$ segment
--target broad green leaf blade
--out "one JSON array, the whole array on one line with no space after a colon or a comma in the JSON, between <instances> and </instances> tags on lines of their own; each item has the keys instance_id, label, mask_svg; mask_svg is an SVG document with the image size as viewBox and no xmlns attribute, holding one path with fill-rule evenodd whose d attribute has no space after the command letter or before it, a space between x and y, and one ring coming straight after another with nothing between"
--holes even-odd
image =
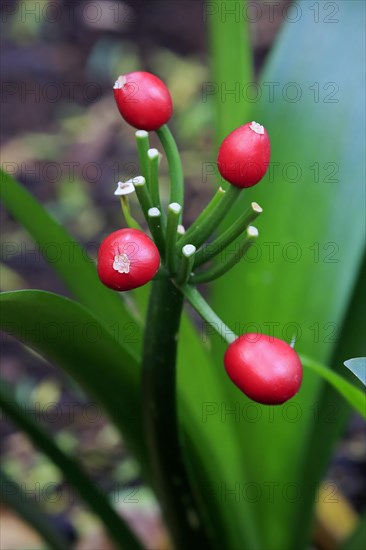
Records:
<instances>
[{"instance_id":1,"label":"broad green leaf blade","mask_svg":"<svg viewBox=\"0 0 366 550\"><path fill-rule=\"evenodd\" d=\"M202 343L206 339L203 327L199 334L184 314L181 324L178 354L178 386L180 401L180 412L187 448L187 459L198 497L207 519L207 523L215 549L244 547L262 550L262 546L250 503L243 499L240 507L237 506L237 494L231 499L229 491L239 492L238 484L242 474L243 464L241 450L236 441L236 428L234 422L227 423L222 421L222 407L226 407L227 401L220 383L220 376L208 353L210 349Z\"/></svg>"},{"instance_id":2,"label":"broad green leaf blade","mask_svg":"<svg viewBox=\"0 0 366 550\"><path fill-rule=\"evenodd\" d=\"M344 362L344 364L365 386L366 384L366 358L362 357L364 358L353 358L348 360Z\"/></svg>"},{"instance_id":3,"label":"broad green leaf blade","mask_svg":"<svg viewBox=\"0 0 366 550\"><path fill-rule=\"evenodd\" d=\"M254 199L265 210L258 224L260 235L257 250L230 273L212 285L213 306L226 323L237 332L257 331L274 334L288 341L296 334L298 349L324 363L328 362L335 347L360 265L364 244L363 217L364 191L364 129L363 72L356 65L364 54L363 37L364 4L360 2L338 2L339 14L337 24L329 24L324 12L316 23L308 3L304 1L292 8L303 15L285 26L261 79L262 99L254 105L252 119L264 124L268 129L272 145L271 167L265 180L252 189L245 191L230 219ZM306 484L315 488L318 478L309 478L301 468L307 453L317 451L306 447L318 410L323 406L319 399L322 381L315 375L305 371L303 386L299 394L287 404L275 409L274 418L269 415L268 408L258 407L259 422L238 424L238 439L241 443L248 481L255 483L264 496L267 482L279 485L273 501L264 497L253 504L265 539L262 546L283 550L292 547L297 533L295 518L301 503L285 497L281 491L292 484L303 492ZM243 409L249 403L236 389L232 389L223 375L222 385L227 388L228 404L238 402ZM225 346L215 338L214 354L220 369ZM287 413L291 408L296 417L294 421ZM299 94L295 101L290 93L295 91ZM268 91L272 84L274 99ZM327 440L329 456L331 442Z\"/></svg>"},{"instance_id":4,"label":"broad green leaf blade","mask_svg":"<svg viewBox=\"0 0 366 550\"><path fill-rule=\"evenodd\" d=\"M244 84L253 82L253 61L250 37L249 20L244 15L246 11L246 0L239 3L235 0L225 0L225 2L217 2L205 1L203 8L204 19L208 26L210 47L212 60L211 71L212 81L203 83L202 94L202 101L206 102L215 97L216 119L216 125L219 130L219 137L223 137L238 126L246 119L251 109L251 104L240 101Z\"/></svg>"},{"instance_id":5,"label":"broad green leaf blade","mask_svg":"<svg viewBox=\"0 0 366 550\"><path fill-rule=\"evenodd\" d=\"M322 388L317 407L314 411L314 421L307 435L306 447L309 451L303 454L300 475L307 479L319 480L324 476L328 465L330 452L336 439L340 437L346 425L351 409L345 400L340 400L338 393L331 384L325 384ZM343 362L350 354L362 356L366 354L366 343L364 337L366 330L366 320L364 306L366 299L366 258L364 258L363 265L359 275L358 280L348 307L347 315L344 320L341 333L332 360L333 370L353 384L355 380L353 374L343 368ZM305 484L304 486L293 535L293 546L303 546L308 538L312 528L312 511L316 498L315 485Z\"/></svg>"},{"instance_id":6,"label":"broad green leaf blade","mask_svg":"<svg viewBox=\"0 0 366 550\"><path fill-rule=\"evenodd\" d=\"M24 431L33 443L37 447L60 469L65 479L77 490L79 494L103 523L106 530L117 545L134 550L142 550L141 546L125 521L110 504L108 498L79 465L77 461L63 451L46 431L41 427L25 412L27 403L21 405L16 402L14 393L3 379L0 385L0 407L11 420L17 424L20 429Z\"/></svg>"},{"instance_id":7,"label":"broad green leaf blade","mask_svg":"<svg viewBox=\"0 0 366 550\"><path fill-rule=\"evenodd\" d=\"M52 550L68 550L72 548L69 543L50 521L49 517L40 510L38 504L34 502L27 502L27 497L24 493L19 484L11 480L4 472L0 470L0 500L10 507L13 508L15 512L35 529Z\"/></svg>"},{"instance_id":8,"label":"broad green leaf blade","mask_svg":"<svg viewBox=\"0 0 366 550\"><path fill-rule=\"evenodd\" d=\"M353 385L333 371L305 356L301 355L300 357L303 365L305 368L309 368L333 386L338 391L354 410L355 410L366 419L366 395Z\"/></svg>"},{"instance_id":9,"label":"broad green leaf blade","mask_svg":"<svg viewBox=\"0 0 366 550\"><path fill-rule=\"evenodd\" d=\"M141 414L139 404L139 375L137 363L127 350L118 342L95 316L85 308L70 300L49 292L25 290L0 294L1 314L1 328L13 335L43 355L56 363L66 371L100 402L122 433L130 447L135 453L142 465L146 465L146 456L141 427Z\"/></svg>"},{"instance_id":10,"label":"broad green leaf blade","mask_svg":"<svg viewBox=\"0 0 366 550\"><path fill-rule=\"evenodd\" d=\"M99 281L94 263L88 257L86 252L25 188L8 174L0 170L0 197L6 208L22 225L30 234L34 240L39 246L45 258L63 280L70 291L78 300L106 323L117 337L130 351L135 353L140 349L141 343L140 329L125 307L117 293L104 287ZM57 255L55 258L55 246L57 251Z\"/></svg>"}]
</instances>

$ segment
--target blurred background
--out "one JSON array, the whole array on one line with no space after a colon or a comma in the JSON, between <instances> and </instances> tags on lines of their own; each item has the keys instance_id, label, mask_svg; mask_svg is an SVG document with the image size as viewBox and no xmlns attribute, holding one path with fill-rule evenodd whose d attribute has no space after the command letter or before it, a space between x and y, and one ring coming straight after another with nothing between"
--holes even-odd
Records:
<instances>
[{"instance_id":1,"label":"blurred background","mask_svg":"<svg viewBox=\"0 0 366 550\"><path fill-rule=\"evenodd\" d=\"M163 79L171 91L174 103L174 115L171 126L181 151L187 186L186 224L190 223L214 192L214 176L203 177L203 166L215 159L214 110L210 97L205 96L205 83L210 82L210 60L204 3L200 0L50 1L4 1L1 6L2 45L1 52L2 78L1 167L17 177L84 246L87 255L93 261L98 244L103 236L121 226L121 213L113 194L116 181L132 177L139 172L133 130L123 122L115 106L112 88L118 74L136 70L151 71ZM150 548L165 548L167 543L160 521L158 508L150 492L142 484L137 466L124 449L113 427L107 422L102 413L64 374L10 337L2 335L2 376L16 386L19 400L24 396L33 404L32 415L46 425L66 448L75 453L104 490L114 494L121 512L134 524ZM2 458L4 471L23 484L31 499L38 500L71 539L78 539L78 548L109 548L97 522L62 480L58 472L4 416L1 420ZM25 231L2 208L1 290L35 288L68 294ZM329 480L335 479L356 510L360 512L365 503L362 495L365 491L363 424L355 415L335 453L328 475ZM258 75L284 20L289 0L279 0L273 4L273 17L252 17L250 27L255 70ZM38 539L6 508L2 506L1 549L39 548ZM167 168L162 163L162 197L167 199ZM133 202L132 207L139 218L138 210ZM252 5L264 3L257 0Z\"/></svg>"}]
</instances>

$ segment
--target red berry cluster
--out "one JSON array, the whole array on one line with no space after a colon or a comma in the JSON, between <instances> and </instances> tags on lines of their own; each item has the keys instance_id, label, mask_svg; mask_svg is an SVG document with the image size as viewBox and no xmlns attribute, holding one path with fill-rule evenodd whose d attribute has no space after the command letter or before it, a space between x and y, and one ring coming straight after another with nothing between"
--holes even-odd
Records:
<instances>
[{"instance_id":1,"label":"red berry cluster","mask_svg":"<svg viewBox=\"0 0 366 550\"><path fill-rule=\"evenodd\" d=\"M281 404L296 394L300 387L302 379L302 366L298 356L291 346L279 339L260 334L247 334L236 339L227 349L224 360L226 371L235 385L251 399L264 404ZM160 265L160 257L158 249L152 240L141 231L134 229L122 229L111 234L102 242L98 255L98 274L101 282L110 288L119 291L134 289L147 283L156 275ZM117 106L123 118L131 125L140 130L151 131L158 130L171 119L173 108L172 101L168 88L158 77L146 72L133 72L118 77L114 87L114 94ZM257 184L264 176L270 163L270 142L266 129L261 125L253 121L243 125L232 132L224 139L219 149L217 163L220 174L227 182L239 188L247 188Z\"/></svg>"}]
</instances>

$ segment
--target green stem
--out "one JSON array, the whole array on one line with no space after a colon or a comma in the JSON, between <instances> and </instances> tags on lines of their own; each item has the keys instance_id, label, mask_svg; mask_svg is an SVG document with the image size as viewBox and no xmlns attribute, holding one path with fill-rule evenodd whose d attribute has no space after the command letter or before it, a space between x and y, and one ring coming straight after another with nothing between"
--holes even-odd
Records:
<instances>
[{"instance_id":1,"label":"green stem","mask_svg":"<svg viewBox=\"0 0 366 550\"><path fill-rule=\"evenodd\" d=\"M162 212L160 195L159 190L159 164L161 155L157 149L148 149L149 174L150 191L153 204L156 207L161 211L163 218L163 212Z\"/></svg>"},{"instance_id":2,"label":"green stem","mask_svg":"<svg viewBox=\"0 0 366 550\"><path fill-rule=\"evenodd\" d=\"M138 130L135 134L139 161L141 173L145 180L149 189L150 186L149 173L148 151L150 147L149 140L149 135L147 131L143 130Z\"/></svg>"},{"instance_id":3,"label":"green stem","mask_svg":"<svg viewBox=\"0 0 366 550\"><path fill-rule=\"evenodd\" d=\"M174 139L167 125L164 125L156 132L160 140L165 152L169 166L170 182L171 187L170 190L170 203L176 202L183 206L184 202L184 178L180 155Z\"/></svg>"},{"instance_id":4,"label":"green stem","mask_svg":"<svg viewBox=\"0 0 366 550\"><path fill-rule=\"evenodd\" d=\"M237 337L237 336L221 319L213 310L195 287L188 284L179 288L188 301L203 319L230 345Z\"/></svg>"},{"instance_id":5,"label":"green stem","mask_svg":"<svg viewBox=\"0 0 366 550\"><path fill-rule=\"evenodd\" d=\"M0 500L10 507L26 522L35 529L52 550L67 550L71 548L69 543L50 521L49 516L43 513L35 502L27 502L26 497L22 490L17 483L8 478L4 472L0 470Z\"/></svg>"},{"instance_id":6,"label":"green stem","mask_svg":"<svg viewBox=\"0 0 366 550\"><path fill-rule=\"evenodd\" d=\"M168 207L167 225L166 236L166 260L169 271L172 276L176 273L178 260L177 255L176 244L178 236L177 230L180 218L181 212L181 206L177 203L171 203Z\"/></svg>"},{"instance_id":7,"label":"green stem","mask_svg":"<svg viewBox=\"0 0 366 550\"><path fill-rule=\"evenodd\" d=\"M154 207L148 210L148 222L151 233L155 243L160 253L162 259L166 258L165 257L165 239L163 230L162 225L162 219L161 212L158 208Z\"/></svg>"},{"instance_id":8,"label":"green stem","mask_svg":"<svg viewBox=\"0 0 366 550\"><path fill-rule=\"evenodd\" d=\"M195 223L202 223L203 220L211 215L211 214L216 208L218 204L222 199L225 195L226 191L220 186L208 204L198 217ZM182 237L188 232L184 230L179 238L179 247L182 242ZM189 228L190 232L193 229ZM190 243L185 243L188 244Z\"/></svg>"},{"instance_id":9,"label":"green stem","mask_svg":"<svg viewBox=\"0 0 366 550\"><path fill-rule=\"evenodd\" d=\"M153 207L151 197L149 191L147 187L145 178L143 176L139 176L134 178L133 182L135 187L136 194L142 210L146 221L148 224L148 213L149 209Z\"/></svg>"},{"instance_id":10,"label":"green stem","mask_svg":"<svg viewBox=\"0 0 366 550\"><path fill-rule=\"evenodd\" d=\"M237 238L241 235L244 230L262 213L262 208L257 203L253 202L249 208L225 231L220 235L213 242L199 250L196 256L194 266L197 267L211 260L221 252Z\"/></svg>"},{"instance_id":11,"label":"green stem","mask_svg":"<svg viewBox=\"0 0 366 550\"><path fill-rule=\"evenodd\" d=\"M249 226L246 231L246 235L244 240L240 246L237 252L228 254L229 251L227 249L222 252L226 252L225 258L222 258L222 262L218 262L209 269L200 273L192 275L191 282L195 284L200 283L206 283L216 279L223 275L238 263L242 258L246 252L258 237L258 231L254 226Z\"/></svg>"},{"instance_id":12,"label":"green stem","mask_svg":"<svg viewBox=\"0 0 366 550\"><path fill-rule=\"evenodd\" d=\"M215 230L236 200L238 197L241 190L234 186L230 185L228 189L224 194L219 190L209 204L198 217L196 220L179 240L179 248L190 243L194 244L198 249Z\"/></svg>"},{"instance_id":13,"label":"green stem","mask_svg":"<svg viewBox=\"0 0 366 550\"><path fill-rule=\"evenodd\" d=\"M133 217L131 214L129 200L127 196L121 196L120 200L121 202L121 206L123 215L127 224L127 226L136 229L141 230L141 226L139 224Z\"/></svg>"},{"instance_id":14,"label":"green stem","mask_svg":"<svg viewBox=\"0 0 366 550\"><path fill-rule=\"evenodd\" d=\"M105 495L94 483L78 464L74 459L64 453L43 429L29 418L15 401L10 390L6 388L5 382L2 381L0 387L0 406L10 419L21 428L38 448L51 459L54 464L61 470L64 476L76 490L93 511L100 518L109 534L116 544L118 549L128 548L132 550L141 550L142 546L124 521L111 506Z\"/></svg>"},{"instance_id":15,"label":"green stem","mask_svg":"<svg viewBox=\"0 0 366 550\"><path fill-rule=\"evenodd\" d=\"M196 250L196 246L188 244L183 247L182 252L182 258L181 263L177 277L175 282L179 286L185 284L188 280L192 273L194 262Z\"/></svg>"},{"instance_id":16,"label":"green stem","mask_svg":"<svg viewBox=\"0 0 366 550\"><path fill-rule=\"evenodd\" d=\"M176 550L187 550L187 548L210 548L199 512L194 499L184 461L180 442L177 412L176 367L178 334L184 299L182 293L166 278L153 282L146 323L149 328L145 333L142 373L142 397L145 431L156 485L156 489Z\"/></svg>"}]
</instances>

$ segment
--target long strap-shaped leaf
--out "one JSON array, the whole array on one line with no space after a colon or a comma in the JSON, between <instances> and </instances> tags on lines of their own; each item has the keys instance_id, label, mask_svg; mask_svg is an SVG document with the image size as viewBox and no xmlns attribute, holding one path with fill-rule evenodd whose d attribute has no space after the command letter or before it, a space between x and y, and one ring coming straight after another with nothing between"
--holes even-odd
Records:
<instances>
[{"instance_id":1,"label":"long strap-shaped leaf","mask_svg":"<svg viewBox=\"0 0 366 550\"><path fill-rule=\"evenodd\" d=\"M141 428L141 415L139 407L138 372L138 365L125 348L115 340L102 323L90 311L71 300L49 292L26 290L22 291L1 293L0 300L2 314L0 325L2 329L14 335L28 345L56 363L65 370L99 401L115 423L143 466L146 464L146 455Z\"/></svg>"},{"instance_id":2,"label":"long strap-shaped leaf","mask_svg":"<svg viewBox=\"0 0 366 550\"><path fill-rule=\"evenodd\" d=\"M306 438L308 453L303 456L301 466L301 471L304 478L320 479L325 474L329 459L329 452L336 439L340 437L345 428L350 412L350 408L346 401L340 400L334 385L326 384L320 394L314 423ZM329 371L335 376L345 378L349 385L357 385L358 394L362 395L364 391L361 384L343 365L343 361L351 353L357 355L364 355L366 343L364 337L366 329L366 323L364 307L365 298L366 258L365 256L356 286L349 304L347 313L332 362L334 366L334 371ZM315 501L314 493L315 487L310 484L306 484L303 491L296 527L293 538L293 545L301 547L301 540L305 541L312 527L312 511ZM358 401L362 405L361 399L353 396L351 405ZM363 405L363 411L358 411L365 417L365 395Z\"/></svg>"},{"instance_id":3,"label":"long strap-shaped leaf","mask_svg":"<svg viewBox=\"0 0 366 550\"><path fill-rule=\"evenodd\" d=\"M16 403L15 398L11 391L6 386L5 382L1 380L0 391L0 406L3 410L30 438L35 445L50 458L55 465L59 467L65 477L90 507L102 521L106 529L119 548L128 548L132 550L140 550L141 546L128 526L112 507L109 502L106 496L94 483L73 458L64 453L61 449L40 426L33 422L29 416L25 414L20 406Z\"/></svg>"},{"instance_id":4,"label":"long strap-shaped leaf","mask_svg":"<svg viewBox=\"0 0 366 550\"><path fill-rule=\"evenodd\" d=\"M11 508L37 531L52 550L68 550L71 548L67 540L56 529L50 522L48 517L41 511L36 503L32 502L32 504L26 502L25 496L18 485L11 480L4 472L0 470L0 499Z\"/></svg>"},{"instance_id":5,"label":"long strap-shaped leaf","mask_svg":"<svg viewBox=\"0 0 366 550\"><path fill-rule=\"evenodd\" d=\"M271 167L265 180L244 193L228 220L233 221L251 200L258 202L266 213L261 222L261 241L253 262L245 262L211 285L211 304L229 326L237 325L240 332L257 330L288 339L299 329L296 348L324 363L328 363L341 327L359 265L364 245L363 215L364 147L364 129L363 72L356 67L362 54L364 3L348 0L327 7L339 12L328 18L324 10L316 22L309 2L299 1L290 6L292 23L285 24L264 71L250 118L265 125L271 138ZM334 423L320 421L324 407L320 378L306 371L301 391L293 400L299 417L293 422L286 418L288 403L274 410L274 420L268 415L268 408L258 406L258 423L238 422L236 426L248 477L242 483L255 482L262 495L252 505L261 527L264 548L306 548L309 544L303 537L304 526L307 533L320 471L315 465L319 454L329 458L334 437L328 438L329 431L339 434L346 414L333 391ZM219 131L223 139L229 124L241 125L239 108L225 110L226 120ZM228 389L228 404L239 402L244 408L247 401L235 390ZM212 349L219 369L222 364L223 347L217 338ZM293 500L282 493L289 487L296 488L298 497ZM274 501L267 492L267 482L274 483ZM290 87L299 93L294 102L288 93ZM308 437L315 426L317 430L317 440ZM243 81L240 88L245 96L247 82ZM291 256L290 247L297 249L298 257ZM227 25L225 18L221 17L222 33ZM295 178L286 171L295 167ZM227 82L224 71L219 81ZM266 93L272 84L274 94ZM217 101L222 103L220 94L216 94ZM344 358L351 357L350 348ZM311 490L312 498L304 497ZM230 56L225 60L230 67Z\"/></svg>"},{"instance_id":6,"label":"long strap-shaped leaf","mask_svg":"<svg viewBox=\"0 0 366 550\"><path fill-rule=\"evenodd\" d=\"M134 353L139 349L141 342L139 327L124 306L117 294L103 286L98 279L95 266L80 245L46 210L24 187L8 174L0 170L0 197L6 208L22 225L30 234L39 247L46 260L50 262L51 266L64 281L68 288L78 300L105 321L120 341ZM58 252L55 258L55 248Z\"/></svg>"},{"instance_id":7,"label":"long strap-shaped leaf","mask_svg":"<svg viewBox=\"0 0 366 550\"><path fill-rule=\"evenodd\" d=\"M302 363L305 367L309 368L328 382L335 389L341 394L348 403L351 406L362 416L366 419L366 395L351 383L332 370L323 366L310 358L300 354L300 356Z\"/></svg>"}]
</instances>

